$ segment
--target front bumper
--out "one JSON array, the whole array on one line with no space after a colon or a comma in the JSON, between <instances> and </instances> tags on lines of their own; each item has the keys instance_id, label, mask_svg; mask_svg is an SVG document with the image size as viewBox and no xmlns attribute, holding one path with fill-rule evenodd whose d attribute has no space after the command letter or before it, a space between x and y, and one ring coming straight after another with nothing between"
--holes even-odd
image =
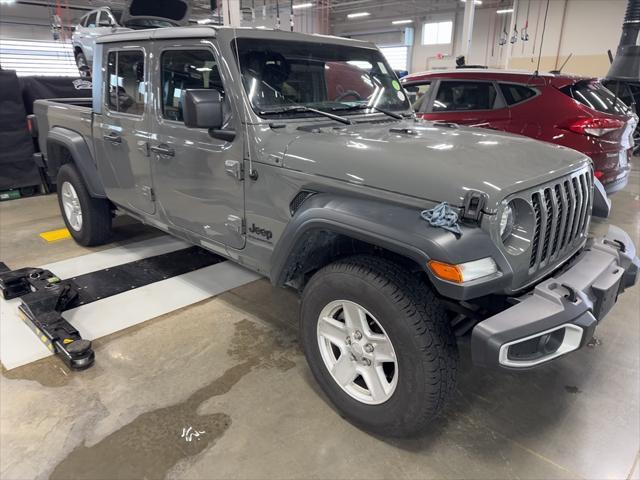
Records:
<instances>
[{"instance_id":1,"label":"front bumper","mask_svg":"<svg viewBox=\"0 0 640 480\"><path fill-rule=\"evenodd\" d=\"M619 294L636 283L640 266L635 247L629 236L618 227L609 226L605 235L590 238L583 251L570 267L538 284L532 292L516 299L515 305L477 324L472 331L471 342L472 359L475 365L513 369L529 368L545 363L582 347L592 338L597 324L606 315L616 302Z\"/></svg>"}]
</instances>

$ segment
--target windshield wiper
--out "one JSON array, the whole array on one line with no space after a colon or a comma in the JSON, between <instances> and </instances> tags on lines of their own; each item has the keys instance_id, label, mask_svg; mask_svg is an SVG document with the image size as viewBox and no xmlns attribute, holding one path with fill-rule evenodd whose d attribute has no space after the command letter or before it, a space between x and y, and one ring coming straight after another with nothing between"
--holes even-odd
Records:
<instances>
[{"instance_id":1,"label":"windshield wiper","mask_svg":"<svg viewBox=\"0 0 640 480\"><path fill-rule=\"evenodd\" d=\"M401 120L401 119L406 118L402 115L375 106L361 105L352 105L354 106L336 107L331 109L334 111L344 111L363 110L368 109L377 111L393 118Z\"/></svg>"},{"instance_id":2,"label":"windshield wiper","mask_svg":"<svg viewBox=\"0 0 640 480\"><path fill-rule=\"evenodd\" d=\"M260 111L259 114L262 115L278 114L287 113L297 113L295 112L306 113L304 112L314 113L331 119L347 125L351 125L352 121L344 117L337 115L324 111L302 105L296 105L292 106L289 106L276 109L266 110Z\"/></svg>"}]
</instances>

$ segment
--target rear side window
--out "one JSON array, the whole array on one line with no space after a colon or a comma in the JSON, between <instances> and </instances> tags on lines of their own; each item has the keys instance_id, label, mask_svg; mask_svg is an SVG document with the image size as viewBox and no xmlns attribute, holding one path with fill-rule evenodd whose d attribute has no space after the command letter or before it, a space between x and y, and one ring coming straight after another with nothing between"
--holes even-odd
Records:
<instances>
[{"instance_id":1,"label":"rear side window","mask_svg":"<svg viewBox=\"0 0 640 480\"><path fill-rule=\"evenodd\" d=\"M88 15L86 22L86 27L90 27L91 28L96 27L97 16L97 12L94 12Z\"/></svg>"},{"instance_id":2,"label":"rear side window","mask_svg":"<svg viewBox=\"0 0 640 480\"><path fill-rule=\"evenodd\" d=\"M507 84L499 84L500 88L505 99L505 100L509 106L517 104L535 96L537 92L533 89L523 85Z\"/></svg>"},{"instance_id":3,"label":"rear side window","mask_svg":"<svg viewBox=\"0 0 640 480\"><path fill-rule=\"evenodd\" d=\"M600 83L591 81L583 81L563 87L560 91L586 106L597 111L610 114L626 115L630 113L629 108L609 90Z\"/></svg>"},{"instance_id":4,"label":"rear side window","mask_svg":"<svg viewBox=\"0 0 640 480\"><path fill-rule=\"evenodd\" d=\"M108 53L108 67L107 71L108 93L108 98L107 102L110 110L120 113L125 113L135 115L143 115L146 96L146 85L144 79L144 55L142 51L116 51Z\"/></svg>"},{"instance_id":5,"label":"rear side window","mask_svg":"<svg viewBox=\"0 0 640 480\"><path fill-rule=\"evenodd\" d=\"M497 93L493 83L485 82L441 81L433 107L433 111L457 111L480 110L488 110L493 108L496 100Z\"/></svg>"},{"instance_id":6,"label":"rear side window","mask_svg":"<svg viewBox=\"0 0 640 480\"><path fill-rule=\"evenodd\" d=\"M223 86L218 67L212 52L205 50L173 50L162 53L162 102L164 118L177 121L183 121L182 100L186 89L216 89L223 92Z\"/></svg>"}]
</instances>

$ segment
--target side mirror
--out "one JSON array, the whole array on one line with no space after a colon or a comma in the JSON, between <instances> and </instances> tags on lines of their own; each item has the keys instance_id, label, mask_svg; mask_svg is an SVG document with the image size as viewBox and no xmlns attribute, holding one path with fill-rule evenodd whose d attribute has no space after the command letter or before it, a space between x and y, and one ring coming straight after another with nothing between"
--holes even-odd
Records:
<instances>
[{"instance_id":1,"label":"side mirror","mask_svg":"<svg viewBox=\"0 0 640 480\"><path fill-rule=\"evenodd\" d=\"M204 128L216 130L223 126L223 96L218 90L212 89L189 89L184 92L183 103L183 118L186 126L192 128Z\"/></svg>"}]
</instances>

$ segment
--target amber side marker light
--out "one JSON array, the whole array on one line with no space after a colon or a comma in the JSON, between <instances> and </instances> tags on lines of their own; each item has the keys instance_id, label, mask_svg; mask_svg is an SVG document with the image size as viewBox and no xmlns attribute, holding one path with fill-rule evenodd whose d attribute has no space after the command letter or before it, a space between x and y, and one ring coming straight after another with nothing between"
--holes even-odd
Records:
<instances>
[{"instance_id":1,"label":"amber side marker light","mask_svg":"<svg viewBox=\"0 0 640 480\"><path fill-rule=\"evenodd\" d=\"M429 268L438 278L455 283L461 283L466 282L491 275L498 273L498 267L494 260L490 257L480 259L455 265L433 260L428 261Z\"/></svg>"},{"instance_id":2,"label":"amber side marker light","mask_svg":"<svg viewBox=\"0 0 640 480\"><path fill-rule=\"evenodd\" d=\"M457 283L461 283L464 281L461 270L457 266L433 260L429 260L428 265L429 267L434 274L441 279Z\"/></svg>"}]
</instances>

